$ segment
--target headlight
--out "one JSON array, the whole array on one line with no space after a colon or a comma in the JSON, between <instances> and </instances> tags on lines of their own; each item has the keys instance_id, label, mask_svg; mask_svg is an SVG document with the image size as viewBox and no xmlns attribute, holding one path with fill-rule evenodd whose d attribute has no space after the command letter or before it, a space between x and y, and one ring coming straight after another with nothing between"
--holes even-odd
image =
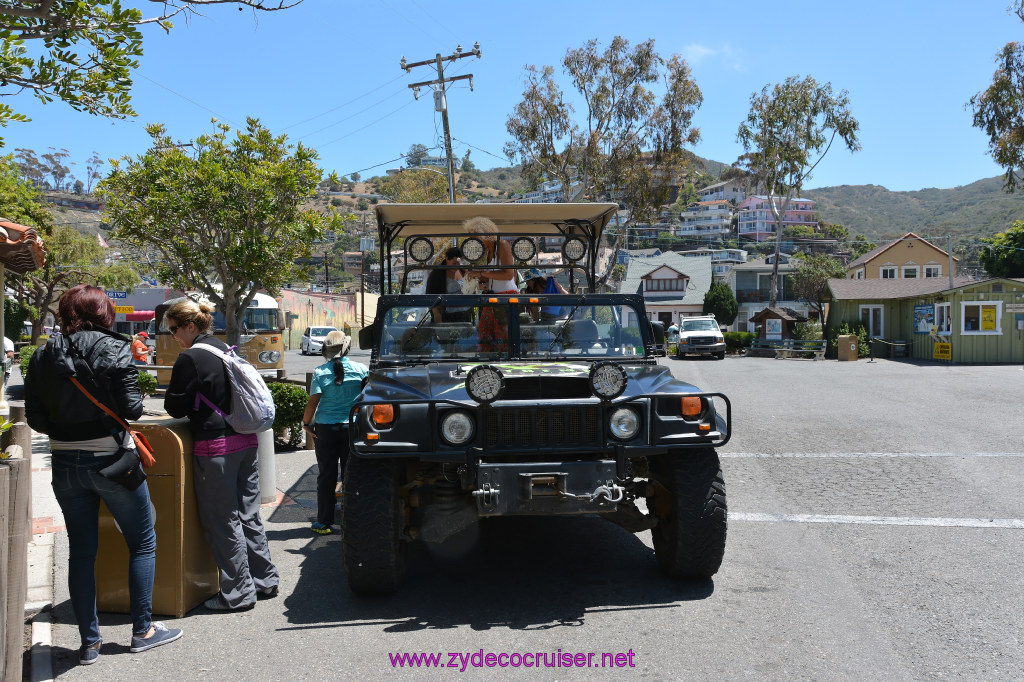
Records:
<instances>
[{"instance_id":1,"label":"headlight","mask_svg":"<svg viewBox=\"0 0 1024 682\"><path fill-rule=\"evenodd\" d=\"M499 399L505 387L503 376L497 368L489 365L481 365L474 368L468 373L466 381L466 389L469 395L479 403L486 404Z\"/></svg>"},{"instance_id":2,"label":"headlight","mask_svg":"<svg viewBox=\"0 0 1024 682\"><path fill-rule=\"evenodd\" d=\"M485 248L482 240L476 237L469 237L462 243L461 248L463 258L470 262L475 262L481 259L485 253Z\"/></svg>"},{"instance_id":3,"label":"headlight","mask_svg":"<svg viewBox=\"0 0 1024 682\"><path fill-rule=\"evenodd\" d=\"M433 243L427 238L423 237L419 237L414 239L409 243L408 250L411 257L416 261L422 263L430 259L434 252L434 248Z\"/></svg>"},{"instance_id":4,"label":"headlight","mask_svg":"<svg viewBox=\"0 0 1024 682\"><path fill-rule=\"evenodd\" d=\"M474 424L472 418L468 413L461 411L451 411L442 419L441 426L441 434L444 440L454 445L461 445L471 440L474 434Z\"/></svg>"},{"instance_id":5,"label":"headlight","mask_svg":"<svg viewBox=\"0 0 1024 682\"><path fill-rule=\"evenodd\" d=\"M592 393L604 401L612 400L622 394L627 384L627 376L625 371L619 364L612 362L605 362L594 365L589 374L589 380Z\"/></svg>"},{"instance_id":6,"label":"headlight","mask_svg":"<svg viewBox=\"0 0 1024 682\"><path fill-rule=\"evenodd\" d=\"M264 351L258 354L258 361L265 364L273 364L278 362L281 357L281 353L278 351Z\"/></svg>"},{"instance_id":7,"label":"headlight","mask_svg":"<svg viewBox=\"0 0 1024 682\"><path fill-rule=\"evenodd\" d=\"M636 411L627 407L619 407L611 413L609 426L612 436L620 440L629 440L636 436L640 427L640 418Z\"/></svg>"},{"instance_id":8,"label":"headlight","mask_svg":"<svg viewBox=\"0 0 1024 682\"><path fill-rule=\"evenodd\" d=\"M580 260L586 255L587 247L585 243L581 238L573 236L566 239L563 244L562 249L563 256L568 260L575 263Z\"/></svg>"},{"instance_id":9,"label":"headlight","mask_svg":"<svg viewBox=\"0 0 1024 682\"><path fill-rule=\"evenodd\" d=\"M513 253L516 259L520 261L527 261L533 258L536 254L536 247L533 239L526 237L520 237L513 242L512 249Z\"/></svg>"}]
</instances>

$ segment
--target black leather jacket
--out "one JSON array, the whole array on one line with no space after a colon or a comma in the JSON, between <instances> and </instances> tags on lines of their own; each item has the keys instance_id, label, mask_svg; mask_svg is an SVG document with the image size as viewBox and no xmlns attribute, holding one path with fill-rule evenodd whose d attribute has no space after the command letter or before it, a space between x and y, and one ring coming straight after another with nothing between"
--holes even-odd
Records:
<instances>
[{"instance_id":1,"label":"black leather jacket","mask_svg":"<svg viewBox=\"0 0 1024 682\"><path fill-rule=\"evenodd\" d=\"M54 334L31 358L25 382L26 417L30 427L59 441L79 441L124 433L124 429L89 400L68 378L74 373L84 387L127 422L139 418L143 410L143 400L138 384L138 368L134 366L127 337L107 329L96 328L68 335Z\"/></svg>"}]
</instances>

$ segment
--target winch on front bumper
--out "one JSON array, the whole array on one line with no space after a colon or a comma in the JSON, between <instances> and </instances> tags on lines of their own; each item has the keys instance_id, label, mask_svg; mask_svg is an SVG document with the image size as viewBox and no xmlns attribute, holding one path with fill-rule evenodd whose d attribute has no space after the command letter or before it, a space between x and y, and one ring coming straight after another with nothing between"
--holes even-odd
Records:
<instances>
[{"instance_id":1,"label":"winch on front bumper","mask_svg":"<svg viewBox=\"0 0 1024 682\"><path fill-rule=\"evenodd\" d=\"M616 483L616 462L609 460L594 461L563 462L541 467L535 463L512 463L482 464L477 467L477 488L472 492L480 516L578 514L614 511L617 503L624 499L625 488Z\"/></svg>"}]
</instances>

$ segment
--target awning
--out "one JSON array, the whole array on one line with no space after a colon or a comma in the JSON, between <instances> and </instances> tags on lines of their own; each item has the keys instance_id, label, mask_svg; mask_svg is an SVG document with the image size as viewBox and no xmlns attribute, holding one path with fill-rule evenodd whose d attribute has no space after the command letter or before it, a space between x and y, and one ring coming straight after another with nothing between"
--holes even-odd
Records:
<instances>
[{"instance_id":1,"label":"awning","mask_svg":"<svg viewBox=\"0 0 1024 682\"><path fill-rule=\"evenodd\" d=\"M155 310L139 310L134 312L125 314L125 320L132 322L143 322L155 319Z\"/></svg>"},{"instance_id":2,"label":"awning","mask_svg":"<svg viewBox=\"0 0 1024 682\"><path fill-rule=\"evenodd\" d=\"M13 272L21 274L41 268L45 263L45 252L42 241L35 228L6 221L0 221L0 263Z\"/></svg>"}]
</instances>

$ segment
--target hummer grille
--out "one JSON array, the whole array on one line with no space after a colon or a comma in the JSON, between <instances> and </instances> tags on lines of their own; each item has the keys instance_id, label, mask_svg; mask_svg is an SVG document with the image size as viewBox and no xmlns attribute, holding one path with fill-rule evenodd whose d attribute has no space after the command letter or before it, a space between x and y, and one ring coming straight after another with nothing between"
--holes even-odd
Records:
<instances>
[{"instance_id":1,"label":"hummer grille","mask_svg":"<svg viewBox=\"0 0 1024 682\"><path fill-rule=\"evenodd\" d=\"M503 450L536 448L541 446L562 447L599 446L600 428L600 407L595 405L589 406L492 408L486 411L484 417L484 440L486 448Z\"/></svg>"}]
</instances>

